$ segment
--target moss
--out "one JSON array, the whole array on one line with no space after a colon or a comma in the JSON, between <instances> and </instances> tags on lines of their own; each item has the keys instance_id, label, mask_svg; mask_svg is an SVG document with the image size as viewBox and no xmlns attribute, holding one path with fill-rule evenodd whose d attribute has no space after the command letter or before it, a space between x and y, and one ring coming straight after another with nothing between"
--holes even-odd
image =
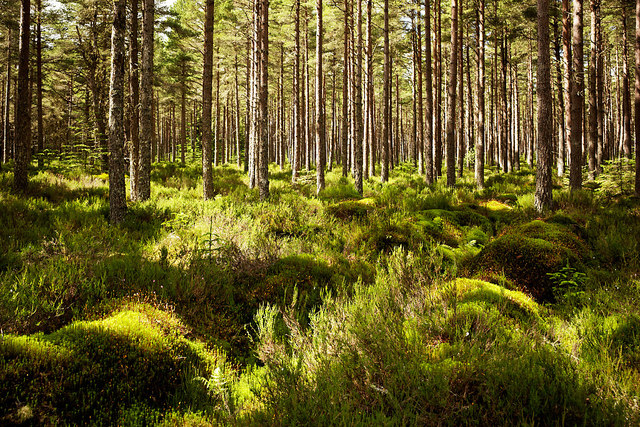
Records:
<instances>
[{"instance_id":1,"label":"moss","mask_svg":"<svg viewBox=\"0 0 640 427\"><path fill-rule=\"evenodd\" d=\"M184 335L188 332L178 319L168 313L150 306L137 304L126 306L103 320L76 322L49 335L18 336L4 336L0 342L0 406L9 412L19 402L29 404L40 423L84 423L90 420L99 423L117 419L119 412L138 403L165 410L174 399L192 398L191 404L199 404L193 398L208 400L206 390L192 383L197 375L207 375L214 367L222 365L223 360L199 343L186 339ZM2 411L0 421L11 419L16 414Z\"/></svg>"},{"instance_id":2,"label":"moss","mask_svg":"<svg viewBox=\"0 0 640 427\"><path fill-rule=\"evenodd\" d=\"M328 206L326 209L327 213L341 220L346 221L365 218L374 208L371 203L367 202L363 200L355 201L351 200L333 204Z\"/></svg>"},{"instance_id":3,"label":"moss","mask_svg":"<svg viewBox=\"0 0 640 427\"><path fill-rule=\"evenodd\" d=\"M522 288L538 299L548 301L553 300L552 283L547 273L557 272L568 260L572 265L580 267L582 261L587 258L589 251L585 243L576 235L559 224L551 224L536 220L519 227L515 227L502 236L489 243L477 257L470 262L470 270L480 277L487 277L493 274L503 273L505 277L517 286Z\"/></svg>"}]
</instances>

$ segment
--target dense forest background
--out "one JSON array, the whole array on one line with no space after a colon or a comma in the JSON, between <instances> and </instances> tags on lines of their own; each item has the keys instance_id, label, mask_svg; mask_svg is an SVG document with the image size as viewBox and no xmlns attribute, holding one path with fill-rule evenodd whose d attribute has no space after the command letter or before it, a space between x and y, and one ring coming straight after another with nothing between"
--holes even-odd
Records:
<instances>
[{"instance_id":1,"label":"dense forest background","mask_svg":"<svg viewBox=\"0 0 640 427\"><path fill-rule=\"evenodd\" d=\"M640 1L610 0L463 0L302 2L298 0L213 1L95 0L0 0L0 116L0 424L234 425L439 424L557 424L634 425L640 422L640 98Z\"/></svg>"}]
</instances>

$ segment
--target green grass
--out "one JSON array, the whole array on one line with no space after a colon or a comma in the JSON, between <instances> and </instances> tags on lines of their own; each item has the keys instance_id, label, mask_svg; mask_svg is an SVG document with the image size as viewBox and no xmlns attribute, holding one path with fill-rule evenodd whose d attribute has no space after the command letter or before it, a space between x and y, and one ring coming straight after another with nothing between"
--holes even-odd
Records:
<instances>
[{"instance_id":1,"label":"green grass","mask_svg":"<svg viewBox=\"0 0 640 427\"><path fill-rule=\"evenodd\" d=\"M215 199L202 201L201 167L194 162L183 166L166 162L153 165L151 200L129 204L125 221L116 227L109 226L107 177L70 160L47 159L48 171L34 172L25 195L11 193L11 171L0 172L0 423L71 424L86 422L134 425L283 424L296 425L313 420L317 424L638 424L640 308L640 203L627 195L631 189L626 162L609 164L595 183L578 192L565 191L555 182L556 212L539 219L533 210L534 172L526 168L509 175L487 168L487 188L479 193L469 170L452 190L441 181L429 187L410 164L395 168L387 185L375 178L365 181L363 198L354 191L351 178L342 177L340 167L327 173L327 188L316 197L314 172L302 172L297 184L290 184L290 169L271 168L271 198L263 203L242 172L232 165L214 169Z\"/></svg>"}]
</instances>

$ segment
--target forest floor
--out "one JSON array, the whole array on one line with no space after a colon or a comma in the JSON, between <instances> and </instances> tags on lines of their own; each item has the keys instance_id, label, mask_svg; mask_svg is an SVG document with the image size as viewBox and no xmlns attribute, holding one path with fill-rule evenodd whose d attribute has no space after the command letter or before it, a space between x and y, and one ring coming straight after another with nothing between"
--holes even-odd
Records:
<instances>
[{"instance_id":1,"label":"forest floor","mask_svg":"<svg viewBox=\"0 0 640 427\"><path fill-rule=\"evenodd\" d=\"M539 424L638 425L640 419L640 201L632 197L631 163L615 162L583 190L569 193L558 179L554 191L555 211L541 218L533 210L534 172L526 168L505 175L487 167L486 190L475 191L472 172L467 170L454 190L439 183L429 188L411 165L395 167L389 184L366 180L363 198L337 169L327 174L327 189L315 196L315 174L303 174L296 185L290 183L290 170L271 169L271 199L262 203L238 168L227 166L214 169L216 199L203 202L200 166L155 163L152 174L152 198L144 203L130 203L125 223L113 228L108 223L108 176L53 161L44 172L33 171L27 195L10 193L12 172L0 171L0 424L92 424L144 425L273 424L428 424Z\"/></svg>"}]
</instances>

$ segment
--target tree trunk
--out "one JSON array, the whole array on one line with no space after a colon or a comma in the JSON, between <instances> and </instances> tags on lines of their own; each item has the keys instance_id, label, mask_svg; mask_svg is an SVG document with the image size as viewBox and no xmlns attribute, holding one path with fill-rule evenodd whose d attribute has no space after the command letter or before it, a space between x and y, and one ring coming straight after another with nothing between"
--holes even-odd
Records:
<instances>
[{"instance_id":1,"label":"tree trunk","mask_svg":"<svg viewBox=\"0 0 640 427\"><path fill-rule=\"evenodd\" d=\"M433 87L431 40L431 13L430 0L425 0L425 60L426 64L425 75L426 94L425 113L426 120L425 125L425 132L423 146L425 166L425 174L427 185L431 185L434 181L433 136Z\"/></svg>"},{"instance_id":2,"label":"tree trunk","mask_svg":"<svg viewBox=\"0 0 640 427\"><path fill-rule=\"evenodd\" d=\"M635 193L636 197L640 197L640 0L636 0L635 48L635 96L634 100L635 108Z\"/></svg>"},{"instance_id":3,"label":"tree trunk","mask_svg":"<svg viewBox=\"0 0 640 427\"><path fill-rule=\"evenodd\" d=\"M346 177L348 173L348 143L347 145L348 137L348 98L348 75L349 53L349 12L349 5L348 0L344 0L344 38L343 61L343 77L342 110L341 143L341 150L342 172L343 177Z\"/></svg>"},{"instance_id":4,"label":"tree trunk","mask_svg":"<svg viewBox=\"0 0 640 427\"><path fill-rule=\"evenodd\" d=\"M391 120L390 113L390 100L391 96L390 91L391 86L390 65L389 28L389 0L384 0L384 70L383 93L383 104L382 142L381 175L381 182L386 183L389 178L389 161L390 127Z\"/></svg>"},{"instance_id":5,"label":"tree trunk","mask_svg":"<svg viewBox=\"0 0 640 427\"><path fill-rule=\"evenodd\" d=\"M623 148L624 156L631 159L632 153L631 130L631 115L630 92L629 72L628 61L627 21L628 13L626 4L623 4L622 11L622 23L623 67L623 85L622 89L623 93L623 103L622 107L623 123Z\"/></svg>"},{"instance_id":6,"label":"tree trunk","mask_svg":"<svg viewBox=\"0 0 640 427\"><path fill-rule=\"evenodd\" d=\"M324 177L326 151L325 144L325 117L324 113L323 82L323 39L324 35L323 20L323 4L322 0L317 0L316 7L317 11L316 52L316 81L315 86L316 108L316 124L315 128L316 144L316 160L317 182L317 193L319 194L325 187L325 175Z\"/></svg>"},{"instance_id":7,"label":"tree trunk","mask_svg":"<svg viewBox=\"0 0 640 427\"><path fill-rule=\"evenodd\" d=\"M484 27L485 21L485 0L479 0L478 10L478 45L477 49L478 53L478 122L477 120L478 130L475 151L475 176L477 188L480 190L484 189L484 168L485 158L484 154L485 136L485 102L484 98L485 86L485 31Z\"/></svg>"},{"instance_id":8,"label":"tree trunk","mask_svg":"<svg viewBox=\"0 0 640 427\"><path fill-rule=\"evenodd\" d=\"M9 161L11 155L10 150L11 145L10 118L11 85L11 73L12 69L11 62L11 27L9 26L7 30L7 52L6 75L5 104L3 134L3 164Z\"/></svg>"},{"instance_id":9,"label":"tree trunk","mask_svg":"<svg viewBox=\"0 0 640 427\"><path fill-rule=\"evenodd\" d=\"M456 97L457 75L458 43L458 33L457 29L458 23L457 0L451 0L451 40L448 89L447 110L446 137L447 171L447 185L452 188L455 184L456 179L455 168L455 137L456 115Z\"/></svg>"},{"instance_id":10,"label":"tree trunk","mask_svg":"<svg viewBox=\"0 0 640 427\"><path fill-rule=\"evenodd\" d=\"M155 7L154 0L144 0L144 4L142 30L143 34L142 39L143 46L141 70L140 117L140 159L138 193L137 200L143 201L149 199L150 195L151 153L153 142L153 80L154 76L153 72L154 60L154 27Z\"/></svg>"},{"instance_id":11,"label":"tree trunk","mask_svg":"<svg viewBox=\"0 0 640 427\"><path fill-rule=\"evenodd\" d=\"M125 6L125 0L115 0L114 5L114 14L111 41L111 69L109 103L109 189L110 223L119 224L124 218L126 211L125 178L124 177L125 169L123 153L125 139L124 130L124 90L126 13Z\"/></svg>"},{"instance_id":12,"label":"tree trunk","mask_svg":"<svg viewBox=\"0 0 640 427\"><path fill-rule=\"evenodd\" d=\"M353 164L355 187L356 191L361 195L363 194L363 151L362 147L363 141L363 134L362 81L362 54L363 42L362 19L362 0L357 0L356 32L356 38L355 61L353 69L355 75L354 81L355 85L354 89L355 93L354 113L355 123L354 156Z\"/></svg>"},{"instance_id":13,"label":"tree trunk","mask_svg":"<svg viewBox=\"0 0 640 427\"><path fill-rule=\"evenodd\" d=\"M139 104L140 100L140 96L139 92L140 86L139 80L138 43L138 6L139 0L132 0L132 5L130 31L130 45L129 65L130 69L129 76L129 91L131 108L130 127L131 138L130 153L130 195L132 200L137 200L138 193L140 158L139 119L140 108Z\"/></svg>"},{"instance_id":14,"label":"tree trunk","mask_svg":"<svg viewBox=\"0 0 640 427\"><path fill-rule=\"evenodd\" d=\"M588 73L589 96L588 137L588 176L590 180L595 179L596 169L596 155L598 131L597 127L598 123L597 97L596 92L597 85L596 81L597 75L597 48L596 29L598 10L600 6L599 0L590 0L590 7L591 20L590 27L590 55Z\"/></svg>"},{"instance_id":15,"label":"tree trunk","mask_svg":"<svg viewBox=\"0 0 640 427\"><path fill-rule=\"evenodd\" d=\"M259 61L257 65L259 73L258 104L258 117L259 135L257 151L258 166L257 177L260 200L266 200L269 196L269 191L268 168L269 163L268 154L268 144L269 140L268 135L268 18L269 0L257 0L259 9L258 22L258 54Z\"/></svg>"},{"instance_id":16,"label":"tree trunk","mask_svg":"<svg viewBox=\"0 0 640 427\"><path fill-rule=\"evenodd\" d=\"M562 147L561 151L563 156L561 168L559 163L558 174L564 174L565 170L565 164L567 141L571 141L572 111L572 87L573 83L572 72L572 56L571 47L570 0L562 0L562 29L563 51L564 83L563 93L565 108L565 139L561 141Z\"/></svg>"},{"instance_id":17,"label":"tree trunk","mask_svg":"<svg viewBox=\"0 0 640 427\"><path fill-rule=\"evenodd\" d=\"M571 88L571 123L570 188L573 190L582 188L582 136L583 116L584 94L584 80L583 76L584 72L583 59L583 0L573 0L574 9L572 35L573 75L573 84Z\"/></svg>"},{"instance_id":18,"label":"tree trunk","mask_svg":"<svg viewBox=\"0 0 640 427\"><path fill-rule=\"evenodd\" d=\"M42 0L37 0L37 14L36 37L36 62L37 106L37 150L40 155L38 158L38 166L39 168L43 166L44 136L43 133L43 87L42 64L42 37L41 30L42 8Z\"/></svg>"},{"instance_id":19,"label":"tree trunk","mask_svg":"<svg viewBox=\"0 0 640 427\"><path fill-rule=\"evenodd\" d=\"M552 149L553 127L551 86L549 40L549 0L537 0L538 10L537 21L538 43L537 97L538 101L538 142L537 152L538 160L536 174L536 188L534 204L537 212L542 214L550 209L552 204Z\"/></svg>"},{"instance_id":20,"label":"tree trunk","mask_svg":"<svg viewBox=\"0 0 640 427\"><path fill-rule=\"evenodd\" d=\"M30 0L21 0L20 31L18 73L16 105L16 126L14 180L14 189L20 191L26 190L28 182L28 166L30 161L31 147L31 101L29 95L29 57L30 35Z\"/></svg>"},{"instance_id":21,"label":"tree trunk","mask_svg":"<svg viewBox=\"0 0 640 427\"><path fill-rule=\"evenodd\" d=\"M213 198L216 195L213 187L213 152L212 129L211 119L212 117L212 94L213 72L213 40L214 22L215 0L207 0L205 12L204 33L204 54L203 77L203 93L202 122L201 129L202 133L203 171L203 196L205 200Z\"/></svg>"},{"instance_id":22,"label":"tree trunk","mask_svg":"<svg viewBox=\"0 0 640 427\"><path fill-rule=\"evenodd\" d=\"M417 21L417 25L414 29L416 32L416 40L414 44L415 54L415 62L414 67L416 70L416 80L417 78L415 93L416 91L416 126L415 143L417 147L417 156L418 172L421 176L424 172L424 155L425 149L423 105L423 74L421 22L420 9L420 0L416 2L418 12ZM430 36L425 28L425 40ZM427 114L426 118L430 118L430 114Z\"/></svg>"}]
</instances>

